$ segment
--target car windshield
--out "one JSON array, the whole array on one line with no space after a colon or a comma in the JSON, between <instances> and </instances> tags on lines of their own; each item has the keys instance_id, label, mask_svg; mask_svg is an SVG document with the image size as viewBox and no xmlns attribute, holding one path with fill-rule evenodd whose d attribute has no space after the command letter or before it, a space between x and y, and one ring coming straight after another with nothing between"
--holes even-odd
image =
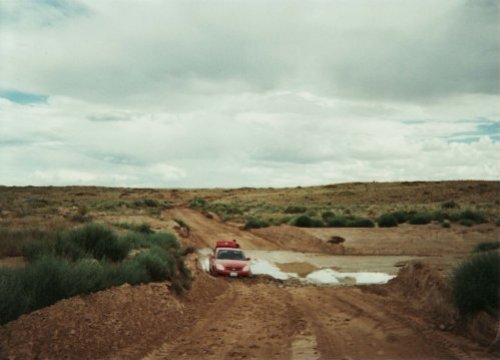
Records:
<instances>
[{"instance_id":1,"label":"car windshield","mask_svg":"<svg viewBox=\"0 0 500 360\"><path fill-rule=\"evenodd\" d=\"M217 259L239 260L245 260L245 257L243 252L239 250L222 250L222 249L217 252Z\"/></svg>"}]
</instances>

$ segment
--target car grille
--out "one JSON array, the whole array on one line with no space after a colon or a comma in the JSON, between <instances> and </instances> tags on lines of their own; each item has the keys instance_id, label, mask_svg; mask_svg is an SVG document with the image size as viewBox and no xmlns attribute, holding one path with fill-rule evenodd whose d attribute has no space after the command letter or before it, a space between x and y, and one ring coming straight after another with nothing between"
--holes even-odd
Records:
<instances>
[{"instance_id":1,"label":"car grille","mask_svg":"<svg viewBox=\"0 0 500 360\"><path fill-rule=\"evenodd\" d=\"M225 269L229 271L239 271L243 268L242 267L226 266Z\"/></svg>"}]
</instances>

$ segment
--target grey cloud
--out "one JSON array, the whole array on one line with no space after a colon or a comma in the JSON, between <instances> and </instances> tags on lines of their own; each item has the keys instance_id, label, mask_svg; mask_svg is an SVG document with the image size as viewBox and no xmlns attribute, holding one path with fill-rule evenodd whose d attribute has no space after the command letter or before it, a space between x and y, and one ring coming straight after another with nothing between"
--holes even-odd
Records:
<instances>
[{"instance_id":1,"label":"grey cloud","mask_svg":"<svg viewBox=\"0 0 500 360\"><path fill-rule=\"evenodd\" d=\"M90 115L86 118L90 121L95 122L117 122L128 121L131 119L127 117L122 115Z\"/></svg>"},{"instance_id":2,"label":"grey cloud","mask_svg":"<svg viewBox=\"0 0 500 360\"><path fill-rule=\"evenodd\" d=\"M496 30L498 25L496 0L462 1L356 1L308 2L288 0L270 3L262 1L193 3L181 1L142 4L128 3L121 9L119 19L114 8L92 2L87 3L93 10L92 15L57 30L41 34L38 51L49 51L57 55L53 58L39 58L39 62L26 66L45 70L37 73L38 85L49 93L117 103L163 102L173 107L184 101L196 106L197 93L205 95L271 91L289 88L305 90L330 96L375 99L390 99L419 102L464 93L495 93L498 74ZM51 43L45 48L46 38L57 39ZM61 48L72 49L61 53ZM32 35L37 36L35 27Z\"/></svg>"}]
</instances>

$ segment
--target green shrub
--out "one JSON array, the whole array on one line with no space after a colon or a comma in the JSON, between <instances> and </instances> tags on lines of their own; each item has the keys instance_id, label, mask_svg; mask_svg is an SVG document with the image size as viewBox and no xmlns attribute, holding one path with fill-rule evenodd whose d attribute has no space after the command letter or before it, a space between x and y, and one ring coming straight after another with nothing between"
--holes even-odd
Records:
<instances>
[{"instance_id":1,"label":"green shrub","mask_svg":"<svg viewBox=\"0 0 500 360\"><path fill-rule=\"evenodd\" d=\"M484 213L468 209L461 212L457 212L450 214L450 218L452 221L461 223L464 219L466 221L464 222L466 226L470 226L474 224L478 224L486 222L486 218L484 214ZM469 224L471 225L466 225Z\"/></svg>"},{"instance_id":2,"label":"green shrub","mask_svg":"<svg viewBox=\"0 0 500 360\"><path fill-rule=\"evenodd\" d=\"M183 220L179 218L174 218L173 220L181 227L188 229L190 229L190 226Z\"/></svg>"},{"instance_id":3,"label":"green shrub","mask_svg":"<svg viewBox=\"0 0 500 360\"><path fill-rule=\"evenodd\" d=\"M435 211L432 215L433 220L440 222L446 221L450 219L450 215L446 212L440 211Z\"/></svg>"},{"instance_id":4,"label":"green shrub","mask_svg":"<svg viewBox=\"0 0 500 360\"><path fill-rule=\"evenodd\" d=\"M22 256L25 257L28 262L32 262L41 257L45 255L53 255L55 251L54 248L54 239L40 239L38 240L33 240L23 245L21 252Z\"/></svg>"},{"instance_id":5,"label":"green shrub","mask_svg":"<svg viewBox=\"0 0 500 360\"><path fill-rule=\"evenodd\" d=\"M148 223L137 224L133 224L125 222L120 222L112 224L115 225L115 226L133 231L143 233L149 234L154 233L154 230L152 230L151 225Z\"/></svg>"},{"instance_id":6,"label":"green shrub","mask_svg":"<svg viewBox=\"0 0 500 360\"><path fill-rule=\"evenodd\" d=\"M141 233L150 234L154 233L154 230L152 230L151 225L148 223L141 223L143 224L139 224L136 228L136 231Z\"/></svg>"},{"instance_id":7,"label":"green shrub","mask_svg":"<svg viewBox=\"0 0 500 360\"><path fill-rule=\"evenodd\" d=\"M452 277L452 285L455 304L462 314L474 313L482 310L486 311L495 316L498 316L500 284L500 254L496 252L484 252L472 256L460 264L454 271Z\"/></svg>"},{"instance_id":8,"label":"green shrub","mask_svg":"<svg viewBox=\"0 0 500 360\"><path fill-rule=\"evenodd\" d=\"M429 224L433 219L433 217L430 213L424 212L420 212L422 213L418 213L412 216L411 217L409 221L410 224L419 225Z\"/></svg>"},{"instance_id":9,"label":"green shrub","mask_svg":"<svg viewBox=\"0 0 500 360\"><path fill-rule=\"evenodd\" d=\"M382 214L377 220L378 226L381 227L394 227L398 226L399 223L397 218L392 214Z\"/></svg>"},{"instance_id":10,"label":"green shrub","mask_svg":"<svg viewBox=\"0 0 500 360\"><path fill-rule=\"evenodd\" d=\"M304 213L307 211L307 207L303 206L300 206L294 205L292 206L288 206L284 211L285 213L290 214L299 214Z\"/></svg>"},{"instance_id":11,"label":"green shrub","mask_svg":"<svg viewBox=\"0 0 500 360\"><path fill-rule=\"evenodd\" d=\"M410 213L406 211L399 210L391 213L390 213L392 216L396 218L399 224L401 224L407 222L410 218Z\"/></svg>"},{"instance_id":12,"label":"green shrub","mask_svg":"<svg viewBox=\"0 0 500 360\"><path fill-rule=\"evenodd\" d=\"M486 218L484 214L484 213L467 209L460 214L460 218L463 219L471 220L477 224L478 224L486 222Z\"/></svg>"},{"instance_id":13,"label":"green shrub","mask_svg":"<svg viewBox=\"0 0 500 360\"><path fill-rule=\"evenodd\" d=\"M160 207L160 205L159 201L152 199L145 199L144 198L143 203L146 207Z\"/></svg>"},{"instance_id":14,"label":"green shrub","mask_svg":"<svg viewBox=\"0 0 500 360\"><path fill-rule=\"evenodd\" d=\"M74 260L84 257L93 257L98 260L105 259L113 261L119 261L124 259L128 254L130 247L128 243L119 237L111 230L105 226L100 224L89 224L82 227L74 229L69 231L58 233L55 246L55 250L57 255L68 257Z\"/></svg>"},{"instance_id":15,"label":"green shrub","mask_svg":"<svg viewBox=\"0 0 500 360\"><path fill-rule=\"evenodd\" d=\"M450 228L451 226L450 222L447 220L446 220L442 222L441 225L444 228Z\"/></svg>"},{"instance_id":16,"label":"green shrub","mask_svg":"<svg viewBox=\"0 0 500 360\"><path fill-rule=\"evenodd\" d=\"M168 233L156 233L148 236L148 240L151 246L152 247L156 246L161 248L165 250L174 250L176 251L180 249L180 246L175 235Z\"/></svg>"},{"instance_id":17,"label":"green shrub","mask_svg":"<svg viewBox=\"0 0 500 360\"><path fill-rule=\"evenodd\" d=\"M324 211L326 212L322 212L321 216L324 221L327 222L335 217L335 213L331 211Z\"/></svg>"},{"instance_id":18,"label":"green shrub","mask_svg":"<svg viewBox=\"0 0 500 360\"><path fill-rule=\"evenodd\" d=\"M346 227L348 222L346 218L342 216L336 216L327 221L327 226L330 227Z\"/></svg>"},{"instance_id":19,"label":"green shrub","mask_svg":"<svg viewBox=\"0 0 500 360\"><path fill-rule=\"evenodd\" d=\"M301 215L291 220L290 224L294 226L301 227L320 227L324 226L324 223L319 219L310 217L306 215Z\"/></svg>"},{"instance_id":20,"label":"green shrub","mask_svg":"<svg viewBox=\"0 0 500 360\"><path fill-rule=\"evenodd\" d=\"M347 223L347 227L366 227L370 228L375 226L374 222L371 220L367 218L356 217L356 218L348 220Z\"/></svg>"},{"instance_id":21,"label":"green shrub","mask_svg":"<svg viewBox=\"0 0 500 360\"><path fill-rule=\"evenodd\" d=\"M478 244L474 247L473 252L483 252L488 251L495 250L500 248L500 241L491 241L487 242L482 242Z\"/></svg>"},{"instance_id":22,"label":"green shrub","mask_svg":"<svg viewBox=\"0 0 500 360\"><path fill-rule=\"evenodd\" d=\"M69 231L59 233L55 241L34 241L26 244L23 250L30 261L24 268L10 268L0 267L0 324L4 324L24 313L52 304L61 299L80 294L86 294L125 283L136 284L162 280L170 280L174 289L181 292L190 287L190 274L181 257L182 251L175 235L164 233L149 234L134 232L130 232L120 239L108 229L101 225L92 224ZM149 248L130 259L120 262L110 262L124 259L131 247L145 247Z\"/></svg>"},{"instance_id":23,"label":"green shrub","mask_svg":"<svg viewBox=\"0 0 500 360\"><path fill-rule=\"evenodd\" d=\"M195 209L205 209L207 206L207 201L202 198L198 197L194 197L191 201L189 205L190 208Z\"/></svg>"},{"instance_id":24,"label":"green shrub","mask_svg":"<svg viewBox=\"0 0 500 360\"><path fill-rule=\"evenodd\" d=\"M264 220L257 218L252 218L248 219L244 226L244 228L245 230L262 228L270 226L270 223Z\"/></svg>"},{"instance_id":25,"label":"green shrub","mask_svg":"<svg viewBox=\"0 0 500 360\"><path fill-rule=\"evenodd\" d=\"M23 255L23 247L29 246L33 243L45 242L49 242L53 240L53 235L51 232L35 228L10 229L5 227L0 227L0 257L9 256L18 256Z\"/></svg>"}]
</instances>

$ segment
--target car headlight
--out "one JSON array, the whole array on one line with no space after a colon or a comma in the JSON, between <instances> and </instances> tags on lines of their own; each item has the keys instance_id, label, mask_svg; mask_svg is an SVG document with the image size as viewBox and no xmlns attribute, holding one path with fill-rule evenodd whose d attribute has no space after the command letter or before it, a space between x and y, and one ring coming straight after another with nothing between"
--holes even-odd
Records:
<instances>
[{"instance_id":1,"label":"car headlight","mask_svg":"<svg viewBox=\"0 0 500 360\"><path fill-rule=\"evenodd\" d=\"M215 266L217 270L224 270L224 266L221 264L216 264Z\"/></svg>"},{"instance_id":2,"label":"car headlight","mask_svg":"<svg viewBox=\"0 0 500 360\"><path fill-rule=\"evenodd\" d=\"M243 271L246 272L248 272L250 270L250 266L248 265L247 265L243 267Z\"/></svg>"}]
</instances>

